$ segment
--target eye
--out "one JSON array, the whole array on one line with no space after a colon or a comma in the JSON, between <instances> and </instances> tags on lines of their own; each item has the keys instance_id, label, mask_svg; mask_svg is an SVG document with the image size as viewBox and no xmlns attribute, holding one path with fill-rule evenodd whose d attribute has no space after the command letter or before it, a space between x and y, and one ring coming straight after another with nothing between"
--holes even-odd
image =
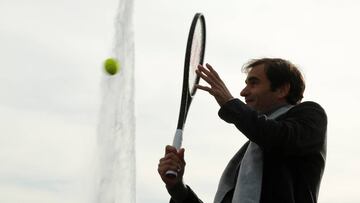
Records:
<instances>
[{"instance_id":1,"label":"eye","mask_svg":"<svg viewBox=\"0 0 360 203\"><path fill-rule=\"evenodd\" d=\"M250 86L257 86L255 85L259 84L259 80L254 78L255 79L248 80L247 84Z\"/></svg>"}]
</instances>

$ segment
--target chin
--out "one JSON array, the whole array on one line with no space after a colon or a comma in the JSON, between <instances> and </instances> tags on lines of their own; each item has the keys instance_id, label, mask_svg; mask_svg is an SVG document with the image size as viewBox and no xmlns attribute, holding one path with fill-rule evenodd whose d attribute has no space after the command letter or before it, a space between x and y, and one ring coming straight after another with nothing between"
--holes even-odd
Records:
<instances>
[{"instance_id":1,"label":"chin","mask_svg":"<svg viewBox=\"0 0 360 203\"><path fill-rule=\"evenodd\" d=\"M246 103L246 105L250 107L251 107L251 108L256 110L256 108L252 102Z\"/></svg>"},{"instance_id":2,"label":"chin","mask_svg":"<svg viewBox=\"0 0 360 203\"><path fill-rule=\"evenodd\" d=\"M256 106L256 105L249 103L247 103L247 107L248 106L252 109L258 112L262 112L263 111Z\"/></svg>"}]
</instances>

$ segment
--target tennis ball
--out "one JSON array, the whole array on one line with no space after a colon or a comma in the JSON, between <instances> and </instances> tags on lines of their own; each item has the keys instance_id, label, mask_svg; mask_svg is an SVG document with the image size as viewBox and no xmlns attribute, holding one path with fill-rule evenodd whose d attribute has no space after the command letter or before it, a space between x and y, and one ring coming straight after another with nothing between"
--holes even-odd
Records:
<instances>
[{"instance_id":1,"label":"tennis ball","mask_svg":"<svg viewBox=\"0 0 360 203\"><path fill-rule=\"evenodd\" d=\"M111 75L113 75L117 73L120 67L120 65L118 61L116 59L112 58L109 58L105 60L104 64L104 68L107 73Z\"/></svg>"}]
</instances>

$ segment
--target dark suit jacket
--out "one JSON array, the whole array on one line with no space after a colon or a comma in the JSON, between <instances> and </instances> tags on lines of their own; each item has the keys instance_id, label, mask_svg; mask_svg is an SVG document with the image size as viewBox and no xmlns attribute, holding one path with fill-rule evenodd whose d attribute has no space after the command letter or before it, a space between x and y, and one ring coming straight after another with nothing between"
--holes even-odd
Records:
<instances>
[{"instance_id":1,"label":"dark suit jacket","mask_svg":"<svg viewBox=\"0 0 360 203\"><path fill-rule=\"evenodd\" d=\"M312 102L304 102L295 106L286 113L274 120L267 119L266 116L261 116L238 99L234 99L223 105L219 111L219 116L227 122L233 124L250 140L259 145L263 152L263 174L261 198L260 203L313 203L317 202L320 183L325 164L326 150L326 140L327 118L326 114L322 107L316 103ZM198 203L202 202L188 186L189 191L187 196L183 202L190 203ZM240 155L238 160L240 165L246 146L243 146L239 151ZM224 199L231 199L233 190L230 190Z\"/></svg>"}]
</instances>

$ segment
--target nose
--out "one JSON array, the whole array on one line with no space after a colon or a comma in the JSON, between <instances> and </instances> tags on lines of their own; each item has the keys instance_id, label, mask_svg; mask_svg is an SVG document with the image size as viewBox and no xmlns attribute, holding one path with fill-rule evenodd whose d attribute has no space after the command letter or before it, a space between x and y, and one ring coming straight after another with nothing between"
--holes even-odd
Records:
<instances>
[{"instance_id":1,"label":"nose","mask_svg":"<svg viewBox=\"0 0 360 203\"><path fill-rule=\"evenodd\" d=\"M241 96L244 97L248 96L250 93L247 85L240 93Z\"/></svg>"}]
</instances>

